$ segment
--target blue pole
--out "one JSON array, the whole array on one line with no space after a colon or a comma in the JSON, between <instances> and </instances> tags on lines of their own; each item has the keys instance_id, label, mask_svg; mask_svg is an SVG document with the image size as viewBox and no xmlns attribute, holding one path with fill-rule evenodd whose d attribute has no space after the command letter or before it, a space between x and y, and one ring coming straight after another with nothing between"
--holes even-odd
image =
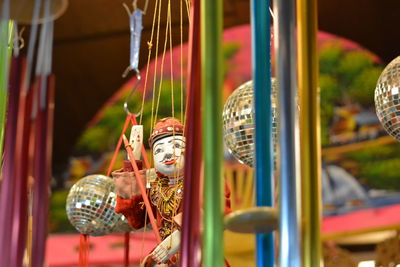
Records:
<instances>
[{"instance_id":1,"label":"blue pole","mask_svg":"<svg viewBox=\"0 0 400 267\"><path fill-rule=\"evenodd\" d=\"M256 206L273 206L273 160L272 137L272 116L271 93L270 38L270 27L269 0L251 0L251 7L252 50L252 71L254 86L255 126L255 153L256 201ZM256 239L256 258L257 266L270 267L274 266L274 241L272 232L267 234L257 234Z\"/></svg>"}]
</instances>

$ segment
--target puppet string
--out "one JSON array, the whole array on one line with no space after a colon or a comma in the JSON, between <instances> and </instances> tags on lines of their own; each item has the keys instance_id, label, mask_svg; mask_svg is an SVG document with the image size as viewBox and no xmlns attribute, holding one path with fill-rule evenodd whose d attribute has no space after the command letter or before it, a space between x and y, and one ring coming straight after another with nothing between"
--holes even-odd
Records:
<instances>
[{"instance_id":1,"label":"puppet string","mask_svg":"<svg viewBox=\"0 0 400 267\"><path fill-rule=\"evenodd\" d=\"M153 80L152 101L151 114L150 134L150 136L153 129L154 123L154 111L155 97L156 83L158 64L158 58L159 40L160 26L161 14L162 0L159 0L158 14L157 23L157 28L156 47L156 51L155 56L156 54L155 61L154 71ZM157 10L154 11L157 12Z\"/></svg>"},{"instance_id":2,"label":"puppet string","mask_svg":"<svg viewBox=\"0 0 400 267\"><path fill-rule=\"evenodd\" d=\"M145 76L143 93L142 102L142 111L140 115L139 124L140 125L142 124L143 110L145 100L147 91L147 87L148 77L150 62L152 51L154 32L155 26L155 22L159 0L156 0L155 5L155 12L154 12L152 25L150 41L148 43L148 55L146 68L146 72Z\"/></svg>"}]
</instances>

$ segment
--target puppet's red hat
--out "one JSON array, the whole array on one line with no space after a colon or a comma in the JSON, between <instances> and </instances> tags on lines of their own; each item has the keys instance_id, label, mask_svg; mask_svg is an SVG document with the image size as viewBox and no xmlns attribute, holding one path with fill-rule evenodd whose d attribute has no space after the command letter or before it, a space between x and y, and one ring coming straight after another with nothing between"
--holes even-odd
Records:
<instances>
[{"instance_id":1,"label":"puppet's red hat","mask_svg":"<svg viewBox=\"0 0 400 267\"><path fill-rule=\"evenodd\" d=\"M155 142L161 138L174 135L183 135L184 129L183 125L182 124L178 119L172 117L168 117L162 119L157 122L149 139L149 143L151 147Z\"/></svg>"}]
</instances>

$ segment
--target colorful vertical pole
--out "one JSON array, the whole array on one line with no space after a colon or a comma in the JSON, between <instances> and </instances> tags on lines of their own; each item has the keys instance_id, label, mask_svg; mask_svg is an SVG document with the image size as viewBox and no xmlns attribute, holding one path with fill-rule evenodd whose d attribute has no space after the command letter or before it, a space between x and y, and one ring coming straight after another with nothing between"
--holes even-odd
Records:
<instances>
[{"instance_id":1,"label":"colorful vertical pole","mask_svg":"<svg viewBox=\"0 0 400 267\"><path fill-rule=\"evenodd\" d=\"M54 94L55 80L54 76L46 76L45 79L47 79L46 92L44 107L38 107L38 112L36 120L35 150L34 161L34 179L35 179L33 191L33 219L34 217L32 248L32 267L41 267L45 261L45 257L47 230L47 215L49 211L49 185L51 178L51 164L49 164L49 154L52 147L48 147L51 143L52 135L48 134L52 132L52 106L54 103ZM37 100L40 104L40 94L37 94ZM38 78L36 79L39 80L39 89L41 85L42 79Z\"/></svg>"},{"instance_id":2,"label":"colorful vertical pole","mask_svg":"<svg viewBox=\"0 0 400 267\"><path fill-rule=\"evenodd\" d=\"M222 190L223 186L222 173L222 160L223 156L222 149L222 72L222 17L223 13L222 0L203 0L201 3L201 33L202 89L203 111L203 140L204 162L204 219L203 248L203 267L217 267L223 265L223 227Z\"/></svg>"},{"instance_id":3,"label":"colorful vertical pole","mask_svg":"<svg viewBox=\"0 0 400 267\"><path fill-rule=\"evenodd\" d=\"M0 197L0 247L2 248L0 252L0 261L3 265L8 266L10 258L10 246L11 240L12 222L11 218L13 201L13 171L12 164L14 160L14 142L15 131L10 139L10 133L16 124L16 117L12 115L16 113L15 107L18 97L16 90L10 90L10 95L8 92L8 86L10 54L9 42L12 24L9 20L9 0L3 1L3 10L0 15L0 156L0 164L1 168L0 173L1 178ZM13 64L14 71L11 72L12 78L14 78L16 64ZM10 108L6 117L7 103L9 101ZM3 140L5 140L4 151L3 150ZM12 79L13 84L15 86L14 79ZM6 123L8 127L5 127ZM7 134L5 130L7 128Z\"/></svg>"},{"instance_id":4,"label":"colorful vertical pole","mask_svg":"<svg viewBox=\"0 0 400 267\"><path fill-rule=\"evenodd\" d=\"M300 108L301 149L300 147L301 159L302 195L302 214L303 228L302 254L303 266L320 266L321 262L321 242L320 238L321 220L321 187L320 182L321 172L320 129L320 122L318 86L318 77L317 36L317 0L297 0L298 57L298 61Z\"/></svg>"},{"instance_id":5,"label":"colorful vertical pole","mask_svg":"<svg viewBox=\"0 0 400 267\"><path fill-rule=\"evenodd\" d=\"M193 0L190 15L189 50L187 93L187 105L185 127L186 144L184 177L190 177L190 179L185 179L184 183L183 216L181 238L182 240L180 266L191 267L200 266L200 258L198 257L200 248L200 223L201 217L198 211L202 208L200 204L202 156L202 138L198 133L202 131L201 124L201 88L200 27L200 0Z\"/></svg>"},{"instance_id":6,"label":"colorful vertical pole","mask_svg":"<svg viewBox=\"0 0 400 267\"><path fill-rule=\"evenodd\" d=\"M295 0L278 0L274 6L277 19L274 24L275 28L275 46L277 58L277 70L279 110L279 152L278 171L280 179L280 187L279 198L280 202L279 223L279 266L288 266L292 267L301 266L300 225L300 187L299 154L298 125L296 93L297 89L296 70L296 46L295 23Z\"/></svg>"},{"instance_id":7,"label":"colorful vertical pole","mask_svg":"<svg viewBox=\"0 0 400 267\"><path fill-rule=\"evenodd\" d=\"M273 206L273 165L272 132L272 114L271 93L270 38L270 26L269 1L263 1L251 0L251 7L252 50L252 72L254 84L255 126L255 152L256 206ZM274 266L274 241L272 232L267 234L257 234L256 239L256 258L257 266Z\"/></svg>"},{"instance_id":8,"label":"colorful vertical pole","mask_svg":"<svg viewBox=\"0 0 400 267\"><path fill-rule=\"evenodd\" d=\"M10 41L13 34L13 23L8 20L7 16L4 16L4 11L2 16L0 16L0 155L3 151L4 132L6 108L7 104L8 81L9 75L9 69L11 53L12 46Z\"/></svg>"}]
</instances>

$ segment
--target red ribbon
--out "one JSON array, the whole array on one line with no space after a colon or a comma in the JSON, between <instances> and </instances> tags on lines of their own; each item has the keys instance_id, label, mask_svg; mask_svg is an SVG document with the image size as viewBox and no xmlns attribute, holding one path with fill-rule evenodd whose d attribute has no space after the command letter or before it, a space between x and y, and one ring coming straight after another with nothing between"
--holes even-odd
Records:
<instances>
[{"instance_id":1,"label":"red ribbon","mask_svg":"<svg viewBox=\"0 0 400 267\"><path fill-rule=\"evenodd\" d=\"M34 160L33 177L35 178L33 194L33 213L34 221L33 228L32 251L32 267L42 267L44 263L46 246L47 228L47 217L49 206L49 184L51 177L51 158L53 131L54 94L54 88L55 80L53 75L45 79L47 79L46 97L44 107L38 106L36 121ZM40 95L38 92L37 97L38 103L40 103ZM39 84L39 89L41 78L37 77Z\"/></svg>"},{"instance_id":2,"label":"red ribbon","mask_svg":"<svg viewBox=\"0 0 400 267\"><path fill-rule=\"evenodd\" d=\"M25 58L12 58L10 73L10 83L8 99L7 115L6 119L4 153L3 158L2 181L0 195L0 247L2 248L0 251L0 263L5 266L10 266L11 237L12 229L13 195L16 171L14 167L16 138L17 130L17 118L19 106L19 95L22 69L25 69Z\"/></svg>"},{"instance_id":3,"label":"red ribbon","mask_svg":"<svg viewBox=\"0 0 400 267\"><path fill-rule=\"evenodd\" d=\"M20 92L19 103L18 118L17 125L15 159L14 161L15 175L14 200L13 215L12 214L13 225L11 242L10 267L21 266L26 242L27 232L27 220L28 222L27 211L28 194L27 190L28 172L29 160L28 156L29 150L29 145L31 122L32 98L36 85L34 85L26 92Z\"/></svg>"}]
</instances>

